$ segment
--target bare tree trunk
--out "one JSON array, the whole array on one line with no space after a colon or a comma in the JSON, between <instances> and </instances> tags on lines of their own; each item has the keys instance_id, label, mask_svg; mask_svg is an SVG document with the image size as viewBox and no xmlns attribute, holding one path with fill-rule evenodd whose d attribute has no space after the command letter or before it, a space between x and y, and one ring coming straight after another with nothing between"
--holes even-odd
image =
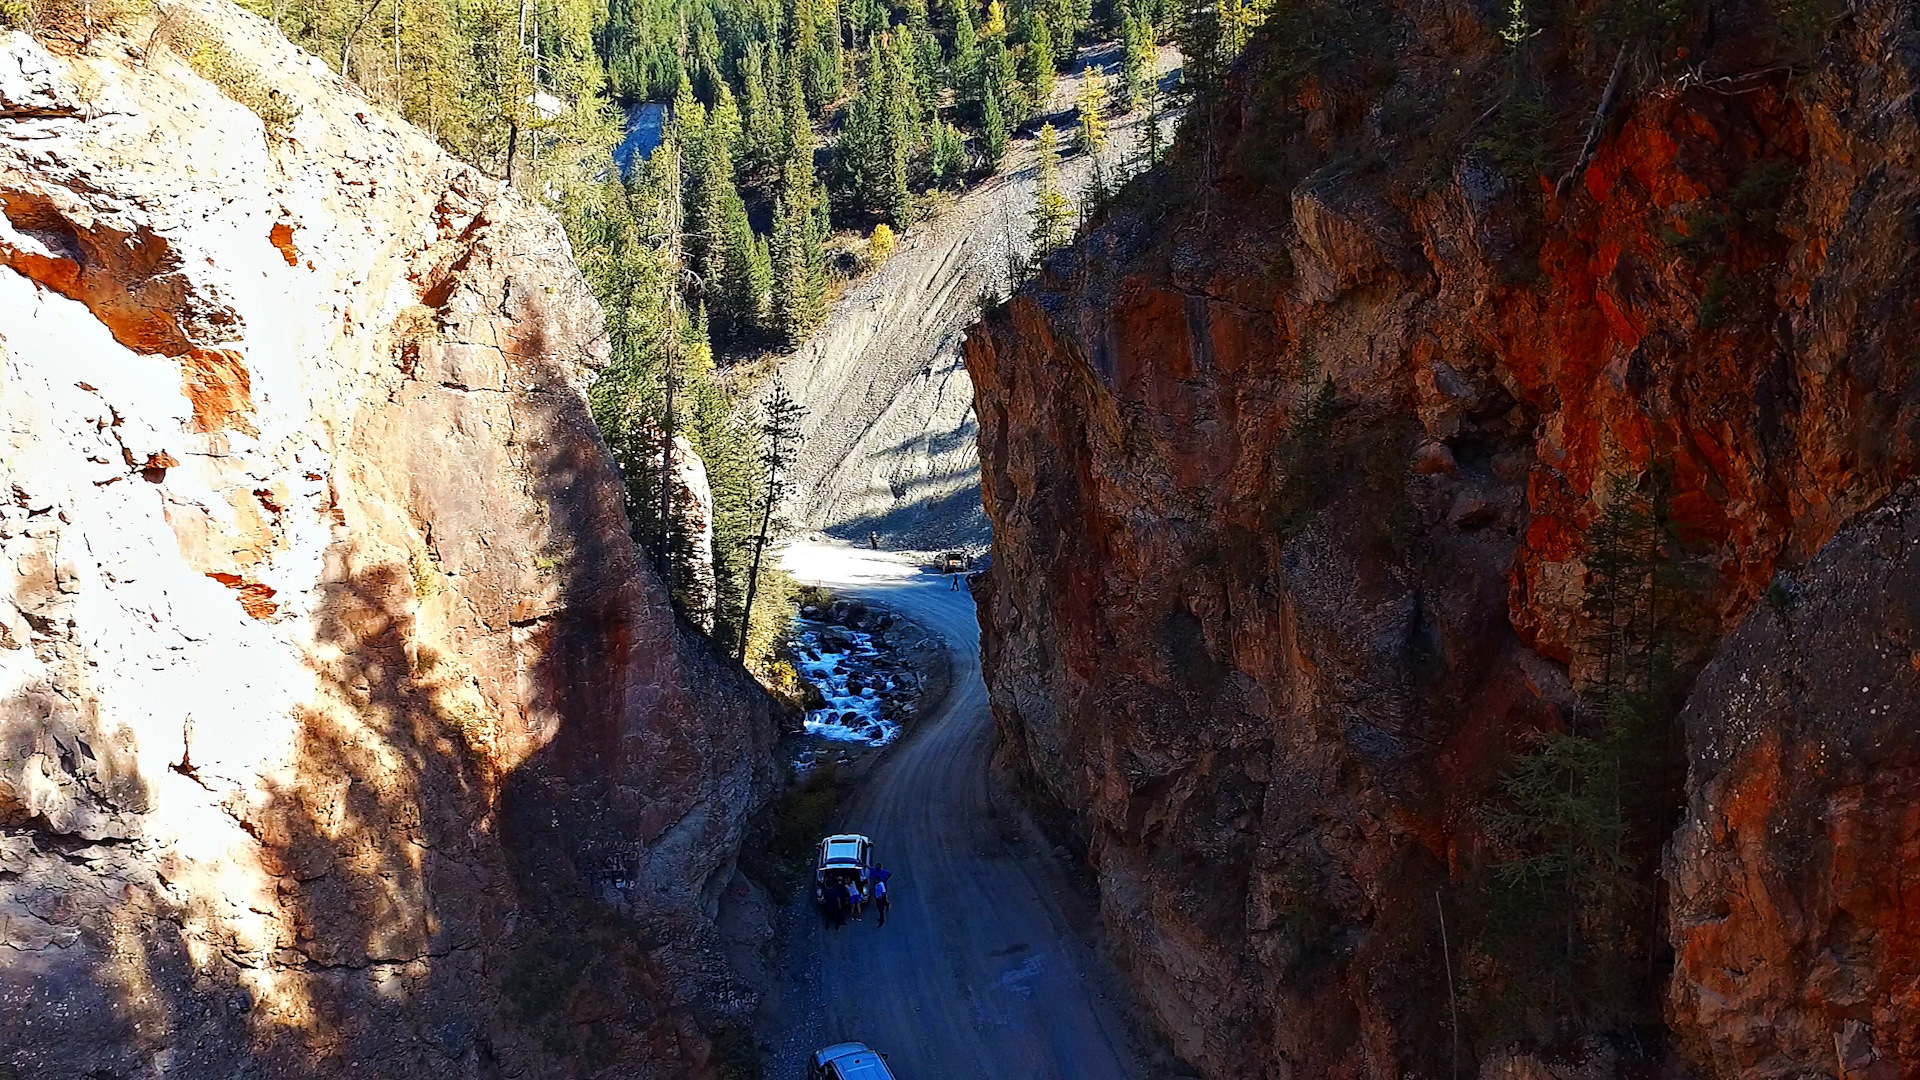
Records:
<instances>
[{"instance_id":1,"label":"bare tree trunk","mask_svg":"<svg viewBox=\"0 0 1920 1080\"><path fill-rule=\"evenodd\" d=\"M339 70L341 77L352 79L349 67L351 49L358 35L371 20L385 0L372 0L365 9L351 31L347 35L342 43Z\"/></svg>"},{"instance_id":2,"label":"bare tree trunk","mask_svg":"<svg viewBox=\"0 0 1920 1080\"><path fill-rule=\"evenodd\" d=\"M670 554L673 476L674 406L677 379L673 364L674 350L667 351L667 364L664 377L665 403L661 427L663 432L661 455L656 558L658 571L670 594L672 585Z\"/></svg>"},{"instance_id":3,"label":"bare tree trunk","mask_svg":"<svg viewBox=\"0 0 1920 1080\"><path fill-rule=\"evenodd\" d=\"M1438 915L1443 948L1443 959L1449 995L1450 1024L1452 1043L1452 1063L1451 1074L1457 1080L1459 1073L1459 1021L1456 996L1450 957L1450 948L1440 891L1436 890L1436 908Z\"/></svg>"},{"instance_id":4,"label":"bare tree trunk","mask_svg":"<svg viewBox=\"0 0 1920 1080\"><path fill-rule=\"evenodd\" d=\"M770 469L768 491L763 510L763 516L756 538L754 555L751 565L738 642L736 646L736 660L743 664L747 649L753 608L764 549L766 544L775 500L774 471Z\"/></svg>"},{"instance_id":5,"label":"bare tree trunk","mask_svg":"<svg viewBox=\"0 0 1920 1080\"><path fill-rule=\"evenodd\" d=\"M1586 167L1594 153L1616 96L1631 42L1621 45L1602 95L1590 124L1581 150L1573 165L1555 184L1555 195L1563 197L1576 178Z\"/></svg>"}]
</instances>

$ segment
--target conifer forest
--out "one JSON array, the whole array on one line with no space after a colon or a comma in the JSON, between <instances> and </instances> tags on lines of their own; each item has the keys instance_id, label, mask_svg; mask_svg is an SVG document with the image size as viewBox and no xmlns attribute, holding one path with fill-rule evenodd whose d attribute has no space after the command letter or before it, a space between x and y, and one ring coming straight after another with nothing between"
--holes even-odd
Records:
<instances>
[{"instance_id":1,"label":"conifer forest","mask_svg":"<svg viewBox=\"0 0 1920 1080\"><path fill-rule=\"evenodd\" d=\"M1232 4L1181 17L1169 0L905 0L247 0L255 11L480 170L540 194L557 210L607 315L612 361L591 392L596 418L625 475L635 537L665 568L679 606L730 652L740 647L751 569L770 479L763 424L741 405L766 367L755 359L804 343L843 282L878 263L936 197L993 174L1024 125L1029 136L1049 117L1056 77L1080 45L1111 44L1110 78L1095 78L1058 119L1079 133L1072 150L1103 146L1103 113L1138 109L1153 96L1155 43L1188 22L1245 19ZM662 491L674 439L684 439L707 468L714 497L712 584L697 581L676 523L680 498ZM659 145L614 167L612 154L631 110L667 105ZM1050 247L1072 231L1067 196L1051 183L1038 214ZM757 604L786 604L787 589L761 587Z\"/></svg>"}]
</instances>

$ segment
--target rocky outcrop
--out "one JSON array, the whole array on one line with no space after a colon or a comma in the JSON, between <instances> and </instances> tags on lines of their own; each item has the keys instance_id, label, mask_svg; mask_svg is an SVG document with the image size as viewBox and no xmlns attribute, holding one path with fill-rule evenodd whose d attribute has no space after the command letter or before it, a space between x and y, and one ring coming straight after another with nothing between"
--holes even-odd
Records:
<instances>
[{"instance_id":1,"label":"rocky outcrop","mask_svg":"<svg viewBox=\"0 0 1920 1080\"><path fill-rule=\"evenodd\" d=\"M688 602L683 605L703 632L711 634L713 628L716 587L714 563L713 496L705 464L685 436L675 436L671 456L673 483L681 508L679 519L689 553L686 564Z\"/></svg>"},{"instance_id":2,"label":"rocky outcrop","mask_svg":"<svg viewBox=\"0 0 1920 1080\"><path fill-rule=\"evenodd\" d=\"M1680 660L1702 658L1768 587L1911 472L1916 398L1906 361L1920 294L1909 260L1916 181L1912 11L1894 2L1852 6L1808 75L1769 9L1737 4L1623 52L1605 22L1513 28L1507 9L1415 4L1286 4L1168 166L1139 182L1031 287L972 331L968 344L995 561L977 588L1002 766L1038 798L1071 809L1122 957L1179 1053L1209 1077L1450 1075L1483 1062L1498 1075L1526 1073L1512 1042L1572 1044L1583 1032L1516 1028L1517 969L1494 948L1501 917L1476 883L1517 852L1487 824L1502 774L1534 733L1578 724L1576 687L1591 685L1596 529L1616 498L1657 498L1686 594L1666 600ZM1772 1016L1713 1009L1677 975L1671 1009L1679 1053L1698 1066ZM1688 971L1747 971L1739 943L1818 933L1776 901L1744 937L1680 930ZM1659 1024L1659 955L1638 963L1635 1015L1600 1034ZM1894 1054L1887 1032L1920 1025L1896 994L1887 1015L1808 1024L1871 1024L1876 1054ZM1542 114L1516 107L1512 71L1536 73L1553 96ZM1660 834L1634 865L1650 898ZM1779 856L1788 841L1742 833Z\"/></svg>"},{"instance_id":3,"label":"rocky outcrop","mask_svg":"<svg viewBox=\"0 0 1920 1080\"><path fill-rule=\"evenodd\" d=\"M711 1047L701 1025L739 1017L752 999L717 959L714 910L730 878L743 821L772 787L773 703L682 622L629 540L619 484L581 395L602 354L600 316L552 216L440 152L252 16L211 0L162 7L155 22L56 53L20 33L0 41L0 693L0 1065L29 1077L188 1075L709 1076Z\"/></svg>"},{"instance_id":4,"label":"rocky outcrop","mask_svg":"<svg viewBox=\"0 0 1920 1080\"><path fill-rule=\"evenodd\" d=\"M1844 528L1803 571L1779 581L1700 675L1685 715L1691 763L1688 812L1670 848L1668 874L1675 898L1671 930L1676 960L1670 996L1675 1027L1710 1077L1911 1076L1920 1055L1920 915L1908 890L1920 853L1920 733L1913 702L1920 701L1920 500L1910 487Z\"/></svg>"}]
</instances>

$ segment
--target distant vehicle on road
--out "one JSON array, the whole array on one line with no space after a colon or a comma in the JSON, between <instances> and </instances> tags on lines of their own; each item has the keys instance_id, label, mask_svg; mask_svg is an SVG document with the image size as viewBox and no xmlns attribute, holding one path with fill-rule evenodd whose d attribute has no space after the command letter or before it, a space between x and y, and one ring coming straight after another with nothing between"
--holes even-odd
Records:
<instances>
[{"instance_id":1,"label":"distant vehicle on road","mask_svg":"<svg viewBox=\"0 0 1920 1080\"><path fill-rule=\"evenodd\" d=\"M820 842L815 879L814 897L817 903L825 904L828 885L843 887L849 883L855 884L864 899L871 899L871 869L873 865L872 843L866 836L855 834L840 834L827 837Z\"/></svg>"},{"instance_id":2,"label":"distant vehicle on road","mask_svg":"<svg viewBox=\"0 0 1920 1080\"><path fill-rule=\"evenodd\" d=\"M887 1067L885 1055L877 1053L862 1043L848 1042L827 1047L815 1052L809 1062L807 1080L896 1080Z\"/></svg>"},{"instance_id":3,"label":"distant vehicle on road","mask_svg":"<svg viewBox=\"0 0 1920 1080\"><path fill-rule=\"evenodd\" d=\"M950 574L960 572L968 568L969 559L965 552L950 551L944 554L941 561L941 572Z\"/></svg>"}]
</instances>

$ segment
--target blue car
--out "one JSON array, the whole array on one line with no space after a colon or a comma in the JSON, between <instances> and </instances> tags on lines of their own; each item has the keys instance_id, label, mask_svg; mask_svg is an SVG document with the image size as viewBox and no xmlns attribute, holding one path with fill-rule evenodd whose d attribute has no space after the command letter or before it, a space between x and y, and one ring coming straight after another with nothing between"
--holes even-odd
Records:
<instances>
[{"instance_id":1,"label":"blue car","mask_svg":"<svg viewBox=\"0 0 1920 1080\"><path fill-rule=\"evenodd\" d=\"M839 1043L817 1051L809 1061L808 1080L895 1080L894 1074L888 1069L885 1056L858 1042Z\"/></svg>"}]
</instances>

